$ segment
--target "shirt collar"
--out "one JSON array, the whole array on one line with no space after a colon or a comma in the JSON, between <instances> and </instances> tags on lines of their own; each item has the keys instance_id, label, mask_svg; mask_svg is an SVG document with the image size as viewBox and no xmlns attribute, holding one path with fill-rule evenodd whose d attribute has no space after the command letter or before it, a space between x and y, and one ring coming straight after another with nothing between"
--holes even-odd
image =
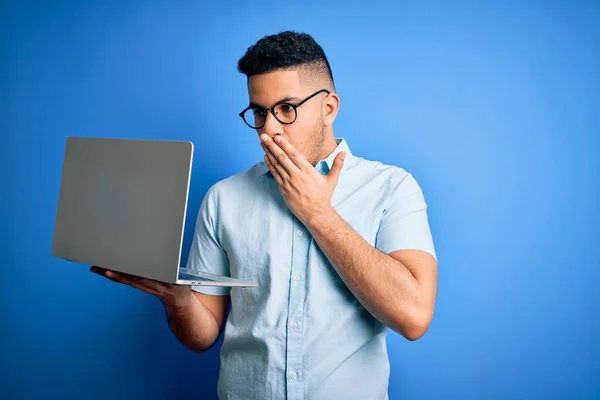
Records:
<instances>
[{"instance_id":1,"label":"shirt collar","mask_svg":"<svg viewBox=\"0 0 600 400\"><path fill-rule=\"evenodd\" d=\"M342 169L343 172L352 154L350 149L345 139L343 138L335 138L337 145L333 152L329 156L323 160L321 160L316 164L315 168L323 174L327 174L331 168L333 164L335 157L341 152L347 152ZM262 162L258 165L258 177L266 174L270 174L270 171L266 163Z\"/></svg>"}]
</instances>

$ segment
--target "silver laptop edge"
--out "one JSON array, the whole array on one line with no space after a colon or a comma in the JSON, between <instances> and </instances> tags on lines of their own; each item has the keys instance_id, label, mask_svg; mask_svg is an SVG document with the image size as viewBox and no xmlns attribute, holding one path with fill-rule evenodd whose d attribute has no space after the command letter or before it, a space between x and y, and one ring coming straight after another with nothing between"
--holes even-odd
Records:
<instances>
[{"instance_id":1,"label":"silver laptop edge","mask_svg":"<svg viewBox=\"0 0 600 400\"><path fill-rule=\"evenodd\" d=\"M183 244L192 172L194 145L188 141L97 138L70 136L66 141L52 246L52 255L59 258L179 285L238 287L256 287L257 283L185 268L182 264Z\"/></svg>"}]
</instances>

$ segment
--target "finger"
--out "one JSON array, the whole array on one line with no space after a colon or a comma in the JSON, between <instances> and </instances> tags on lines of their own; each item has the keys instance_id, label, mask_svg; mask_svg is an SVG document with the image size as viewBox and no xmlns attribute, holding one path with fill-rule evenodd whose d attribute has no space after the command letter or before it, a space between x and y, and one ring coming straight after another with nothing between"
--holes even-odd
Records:
<instances>
[{"instance_id":1,"label":"finger","mask_svg":"<svg viewBox=\"0 0 600 400\"><path fill-rule=\"evenodd\" d=\"M96 266L91 266L90 269L91 272L101 275L104 275L106 271L106 269Z\"/></svg>"},{"instance_id":2,"label":"finger","mask_svg":"<svg viewBox=\"0 0 600 400\"><path fill-rule=\"evenodd\" d=\"M296 166L300 169L307 172L315 169L306 159L289 141L279 135L274 138L275 143L284 151L293 163Z\"/></svg>"},{"instance_id":3,"label":"finger","mask_svg":"<svg viewBox=\"0 0 600 400\"><path fill-rule=\"evenodd\" d=\"M111 279L115 278L120 279L126 279L126 277L134 278L132 277L134 276L123 273L118 272L104 268L95 266L90 267L90 271L105 277L110 277Z\"/></svg>"},{"instance_id":4,"label":"finger","mask_svg":"<svg viewBox=\"0 0 600 400\"><path fill-rule=\"evenodd\" d=\"M157 293L155 294L160 294L164 292L168 289L168 285L162 282L156 281L151 279L141 278L137 277L134 281L136 284L151 291Z\"/></svg>"},{"instance_id":5,"label":"finger","mask_svg":"<svg viewBox=\"0 0 600 400\"><path fill-rule=\"evenodd\" d=\"M106 277L116 282L131 286L135 288L139 289L151 294L157 294L157 295L163 291L165 285L163 283L153 280L132 275L114 272L109 270L106 274Z\"/></svg>"},{"instance_id":6,"label":"finger","mask_svg":"<svg viewBox=\"0 0 600 400\"><path fill-rule=\"evenodd\" d=\"M114 282L126 285L142 291L148 294L160 296L161 290L157 286L150 283L148 283L152 281L137 277L132 278L126 277L121 274L116 275L109 271L106 277Z\"/></svg>"},{"instance_id":7,"label":"finger","mask_svg":"<svg viewBox=\"0 0 600 400\"><path fill-rule=\"evenodd\" d=\"M346 156L346 152L340 152L335 158L333 162L332 166L329 172L326 176L326 178L331 186L334 187L337 185L339 178L344 162Z\"/></svg>"},{"instance_id":8,"label":"finger","mask_svg":"<svg viewBox=\"0 0 600 400\"><path fill-rule=\"evenodd\" d=\"M114 282L126 285L143 291L149 294L155 295L159 295L161 292L160 282L155 281L127 274L117 272L97 267L92 267L91 271L108 279Z\"/></svg>"},{"instance_id":9,"label":"finger","mask_svg":"<svg viewBox=\"0 0 600 400\"><path fill-rule=\"evenodd\" d=\"M124 283L127 279L127 274L117 272L103 268L94 266L89 270L92 272L109 279L116 282L120 283Z\"/></svg>"},{"instance_id":10,"label":"finger","mask_svg":"<svg viewBox=\"0 0 600 400\"><path fill-rule=\"evenodd\" d=\"M111 270L104 270L104 276L114 281L116 281L120 283L125 283L127 284L136 280L134 276L123 273L118 272Z\"/></svg>"},{"instance_id":11,"label":"finger","mask_svg":"<svg viewBox=\"0 0 600 400\"><path fill-rule=\"evenodd\" d=\"M283 181L284 180L289 179L289 175L286 169L280 164L276 158L272 153L269 148L263 145L263 149L272 166L279 174Z\"/></svg>"},{"instance_id":12,"label":"finger","mask_svg":"<svg viewBox=\"0 0 600 400\"><path fill-rule=\"evenodd\" d=\"M299 172L301 170L293 162L282 148L272 139L268 135L264 134L261 135L261 139L265 145L271 152L275 157L278 163L282 165L285 169L289 175ZM277 138L281 139L278 135Z\"/></svg>"},{"instance_id":13,"label":"finger","mask_svg":"<svg viewBox=\"0 0 600 400\"><path fill-rule=\"evenodd\" d=\"M268 156L266 154L264 158L265 160L265 162L279 186L283 185L283 181L279 173L274 167L271 162Z\"/></svg>"},{"instance_id":14,"label":"finger","mask_svg":"<svg viewBox=\"0 0 600 400\"><path fill-rule=\"evenodd\" d=\"M123 283L140 283L153 282L151 280L137 276L103 268L93 266L90 271L97 273L110 279L116 281Z\"/></svg>"}]
</instances>

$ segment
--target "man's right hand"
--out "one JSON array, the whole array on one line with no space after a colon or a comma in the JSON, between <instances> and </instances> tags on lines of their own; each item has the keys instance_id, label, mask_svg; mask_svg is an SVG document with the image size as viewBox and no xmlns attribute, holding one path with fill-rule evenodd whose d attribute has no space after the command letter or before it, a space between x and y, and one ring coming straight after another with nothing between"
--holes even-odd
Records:
<instances>
[{"instance_id":1,"label":"man's right hand","mask_svg":"<svg viewBox=\"0 0 600 400\"><path fill-rule=\"evenodd\" d=\"M102 268L96 266L92 266L89 271L105 277L115 282L127 285L152 295L156 295L168 308L179 308L184 307L192 293L190 285L182 285L168 284L154 280L131 275Z\"/></svg>"},{"instance_id":2,"label":"man's right hand","mask_svg":"<svg viewBox=\"0 0 600 400\"><path fill-rule=\"evenodd\" d=\"M185 345L194 351L202 352L208 349L216 342L220 329L224 324L229 297L228 295L210 295L192 291L191 285L184 285L168 284L154 280L130 275L98 267L92 266L90 270L115 282L127 285L149 294L157 296L163 303L167 311L168 323L176 337Z\"/></svg>"}]
</instances>

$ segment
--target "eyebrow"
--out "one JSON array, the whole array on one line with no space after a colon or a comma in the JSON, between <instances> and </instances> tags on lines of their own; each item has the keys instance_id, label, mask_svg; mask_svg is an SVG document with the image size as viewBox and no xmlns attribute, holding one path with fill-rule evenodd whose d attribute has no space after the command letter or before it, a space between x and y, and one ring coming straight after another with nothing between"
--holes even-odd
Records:
<instances>
[{"instance_id":1,"label":"eyebrow","mask_svg":"<svg viewBox=\"0 0 600 400\"><path fill-rule=\"evenodd\" d=\"M277 104L287 102L291 100L300 100L300 98L293 96L287 96L274 103L275 104ZM248 107L251 108L267 108L267 107L251 102L250 103Z\"/></svg>"}]
</instances>

